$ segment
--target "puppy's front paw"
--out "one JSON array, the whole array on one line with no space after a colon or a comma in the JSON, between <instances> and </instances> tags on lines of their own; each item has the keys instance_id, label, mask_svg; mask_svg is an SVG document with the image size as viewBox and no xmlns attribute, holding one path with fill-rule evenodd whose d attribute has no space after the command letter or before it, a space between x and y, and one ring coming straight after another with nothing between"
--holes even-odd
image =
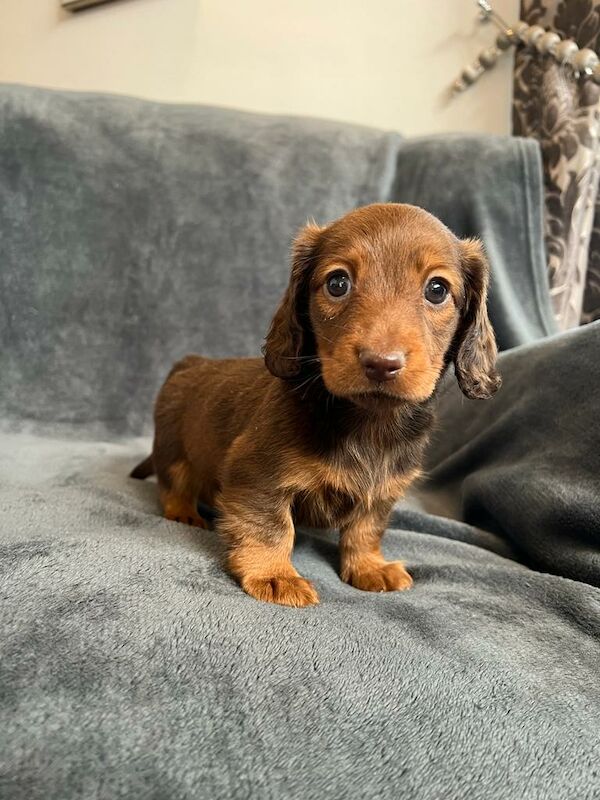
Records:
<instances>
[{"instance_id":1,"label":"puppy's front paw","mask_svg":"<svg viewBox=\"0 0 600 800\"><path fill-rule=\"evenodd\" d=\"M343 579L356 588L366 591L378 592L391 591L402 591L410 588L414 582L401 561L387 562L383 561L376 563L369 562L354 565L350 570L342 574Z\"/></svg>"},{"instance_id":2,"label":"puppy's front paw","mask_svg":"<svg viewBox=\"0 0 600 800\"><path fill-rule=\"evenodd\" d=\"M276 576L272 577L259 577L246 578L241 581L242 589L258 600L295 607L303 607L319 603L319 598L317 592L309 581L299 576Z\"/></svg>"}]
</instances>

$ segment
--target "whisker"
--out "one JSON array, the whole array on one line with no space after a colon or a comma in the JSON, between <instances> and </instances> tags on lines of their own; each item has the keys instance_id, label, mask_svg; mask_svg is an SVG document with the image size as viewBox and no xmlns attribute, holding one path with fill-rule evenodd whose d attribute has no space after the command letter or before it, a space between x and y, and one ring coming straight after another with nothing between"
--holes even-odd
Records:
<instances>
[{"instance_id":1,"label":"whisker","mask_svg":"<svg viewBox=\"0 0 600 800\"><path fill-rule=\"evenodd\" d=\"M320 361L320 358L317 356L278 356L278 358L288 360L303 361L307 363L315 363Z\"/></svg>"},{"instance_id":2,"label":"whisker","mask_svg":"<svg viewBox=\"0 0 600 800\"><path fill-rule=\"evenodd\" d=\"M319 338L324 340L332 344L335 344L335 342L322 334L319 334Z\"/></svg>"},{"instance_id":3,"label":"whisker","mask_svg":"<svg viewBox=\"0 0 600 800\"><path fill-rule=\"evenodd\" d=\"M292 387L292 391L297 391L311 382L313 382L318 379L320 376L317 372L317 374L311 375L301 383L296 386Z\"/></svg>"},{"instance_id":4,"label":"whisker","mask_svg":"<svg viewBox=\"0 0 600 800\"><path fill-rule=\"evenodd\" d=\"M319 375L315 375L313 378L312 384L310 383L306 386L304 391L303 398L304 399L306 398L306 394L309 388L313 385L315 381L317 381L320 376Z\"/></svg>"}]
</instances>

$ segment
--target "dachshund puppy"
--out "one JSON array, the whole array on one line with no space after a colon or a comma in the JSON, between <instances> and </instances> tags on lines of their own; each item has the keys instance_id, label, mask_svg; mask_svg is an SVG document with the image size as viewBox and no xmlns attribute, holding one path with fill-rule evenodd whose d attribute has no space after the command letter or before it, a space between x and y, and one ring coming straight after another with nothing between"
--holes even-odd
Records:
<instances>
[{"instance_id":1,"label":"dachshund puppy","mask_svg":"<svg viewBox=\"0 0 600 800\"><path fill-rule=\"evenodd\" d=\"M326 227L306 226L294 242L290 282L266 338L262 358L213 360L192 355L175 364L160 392L155 406L155 435L152 455L135 469L131 476L143 478L156 471L164 514L169 519L207 527L197 508L198 501L218 509L217 528L228 546L228 567L245 591L257 599L297 607L319 602L315 587L295 570L290 560L294 539L294 523L340 529L340 577L356 588L369 591L405 590L413 584L401 561L386 562L379 546L392 507L418 475L432 420L432 397L446 368L452 362L460 388L468 398L489 398L501 384L495 369L497 350L486 308L488 267L479 241L457 239L439 220L420 208L401 204L376 204L357 209Z\"/></svg>"}]
</instances>

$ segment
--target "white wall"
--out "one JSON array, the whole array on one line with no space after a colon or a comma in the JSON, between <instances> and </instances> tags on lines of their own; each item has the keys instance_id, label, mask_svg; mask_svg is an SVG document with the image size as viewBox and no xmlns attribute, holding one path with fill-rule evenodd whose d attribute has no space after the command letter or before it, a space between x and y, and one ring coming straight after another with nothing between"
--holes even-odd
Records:
<instances>
[{"instance_id":1,"label":"white wall","mask_svg":"<svg viewBox=\"0 0 600 800\"><path fill-rule=\"evenodd\" d=\"M460 69L495 38L493 27L478 25L475 0L122 0L75 14L61 11L59 0L0 0L0 80L76 89L112 91L159 99L200 102L272 112L308 114L396 129L409 134L456 130L510 132L511 58L507 57L473 89L448 103L446 90ZM517 20L519 0L496 0L495 7L509 22Z\"/></svg>"}]
</instances>

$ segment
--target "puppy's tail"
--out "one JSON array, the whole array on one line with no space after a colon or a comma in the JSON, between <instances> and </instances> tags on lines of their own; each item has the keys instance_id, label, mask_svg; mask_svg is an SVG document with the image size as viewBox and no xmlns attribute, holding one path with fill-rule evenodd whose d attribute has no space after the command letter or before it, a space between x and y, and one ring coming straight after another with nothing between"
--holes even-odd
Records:
<instances>
[{"instance_id":1,"label":"puppy's tail","mask_svg":"<svg viewBox=\"0 0 600 800\"><path fill-rule=\"evenodd\" d=\"M155 473L153 458L152 454L151 454L134 468L130 473L130 477L137 479L143 480Z\"/></svg>"}]
</instances>

